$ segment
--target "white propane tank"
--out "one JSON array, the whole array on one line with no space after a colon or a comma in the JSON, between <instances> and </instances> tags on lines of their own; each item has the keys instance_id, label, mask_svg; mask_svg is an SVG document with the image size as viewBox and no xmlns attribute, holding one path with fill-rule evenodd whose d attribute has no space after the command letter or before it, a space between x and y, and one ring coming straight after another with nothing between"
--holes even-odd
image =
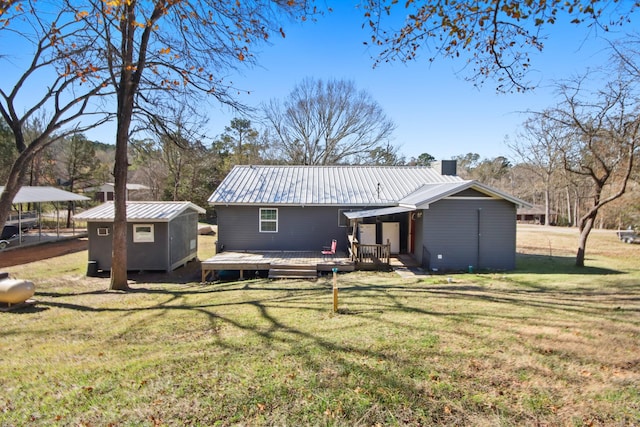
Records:
<instances>
[{"instance_id":1,"label":"white propane tank","mask_svg":"<svg viewBox=\"0 0 640 427\"><path fill-rule=\"evenodd\" d=\"M7 278L7 279L0 280L0 302L11 304L15 304L24 302L35 294L35 287L32 282L25 280Z\"/></svg>"}]
</instances>

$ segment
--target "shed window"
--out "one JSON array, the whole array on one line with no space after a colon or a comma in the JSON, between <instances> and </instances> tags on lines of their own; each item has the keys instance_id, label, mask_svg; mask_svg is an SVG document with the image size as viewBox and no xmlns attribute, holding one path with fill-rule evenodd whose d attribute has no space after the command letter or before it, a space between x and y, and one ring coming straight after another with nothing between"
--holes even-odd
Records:
<instances>
[{"instance_id":1,"label":"shed window","mask_svg":"<svg viewBox=\"0 0 640 427\"><path fill-rule=\"evenodd\" d=\"M260 208L260 232L278 232L278 209L274 208Z\"/></svg>"},{"instance_id":2,"label":"shed window","mask_svg":"<svg viewBox=\"0 0 640 427\"><path fill-rule=\"evenodd\" d=\"M133 240L135 243L146 242L154 242L154 224L133 224Z\"/></svg>"},{"instance_id":3,"label":"shed window","mask_svg":"<svg viewBox=\"0 0 640 427\"><path fill-rule=\"evenodd\" d=\"M109 234L109 228L107 227L98 227L97 230L97 235L100 236L108 236Z\"/></svg>"}]
</instances>

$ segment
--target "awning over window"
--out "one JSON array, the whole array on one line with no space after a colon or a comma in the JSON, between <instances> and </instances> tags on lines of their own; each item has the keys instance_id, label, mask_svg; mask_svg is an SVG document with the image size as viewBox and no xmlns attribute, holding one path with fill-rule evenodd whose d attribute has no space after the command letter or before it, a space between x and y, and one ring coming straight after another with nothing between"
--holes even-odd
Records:
<instances>
[{"instance_id":1,"label":"awning over window","mask_svg":"<svg viewBox=\"0 0 640 427\"><path fill-rule=\"evenodd\" d=\"M406 212L413 211L417 208L397 206L390 207L356 211L344 212L344 214L349 220L354 219L387 215Z\"/></svg>"}]
</instances>

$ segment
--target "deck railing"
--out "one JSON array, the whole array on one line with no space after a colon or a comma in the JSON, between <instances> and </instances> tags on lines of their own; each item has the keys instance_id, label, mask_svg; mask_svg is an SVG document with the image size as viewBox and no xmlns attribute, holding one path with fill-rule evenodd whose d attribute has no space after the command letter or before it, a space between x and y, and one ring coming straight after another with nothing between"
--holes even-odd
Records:
<instances>
[{"instance_id":1,"label":"deck railing","mask_svg":"<svg viewBox=\"0 0 640 427\"><path fill-rule=\"evenodd\" d=\"M391 246L389 241L385 244L361 244L354 236L349 236L350 246L350 253L352 261L356 262L360 266L366 265L377 266L383 265L388 266L390 265L390 248Z\"/></svg>"}]
</instances>

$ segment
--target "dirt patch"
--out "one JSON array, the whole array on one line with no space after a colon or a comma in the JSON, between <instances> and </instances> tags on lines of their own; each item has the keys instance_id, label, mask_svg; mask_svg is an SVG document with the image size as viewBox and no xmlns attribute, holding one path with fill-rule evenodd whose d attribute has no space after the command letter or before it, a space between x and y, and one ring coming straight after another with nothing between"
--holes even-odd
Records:
<instances>
[{"instance_id":1,"label":"dirt patch","mask_svg":"<svg viewBox=\"0 0 640 427\"><path fill-rule=\"evenodd\" d=\"M81 251L88 249L88 239L86 237L60 241L43 243L41 244L7 250L0 252L0 268L4 268L33 262L41 260Z\"/></svg>"}]
</instances>

